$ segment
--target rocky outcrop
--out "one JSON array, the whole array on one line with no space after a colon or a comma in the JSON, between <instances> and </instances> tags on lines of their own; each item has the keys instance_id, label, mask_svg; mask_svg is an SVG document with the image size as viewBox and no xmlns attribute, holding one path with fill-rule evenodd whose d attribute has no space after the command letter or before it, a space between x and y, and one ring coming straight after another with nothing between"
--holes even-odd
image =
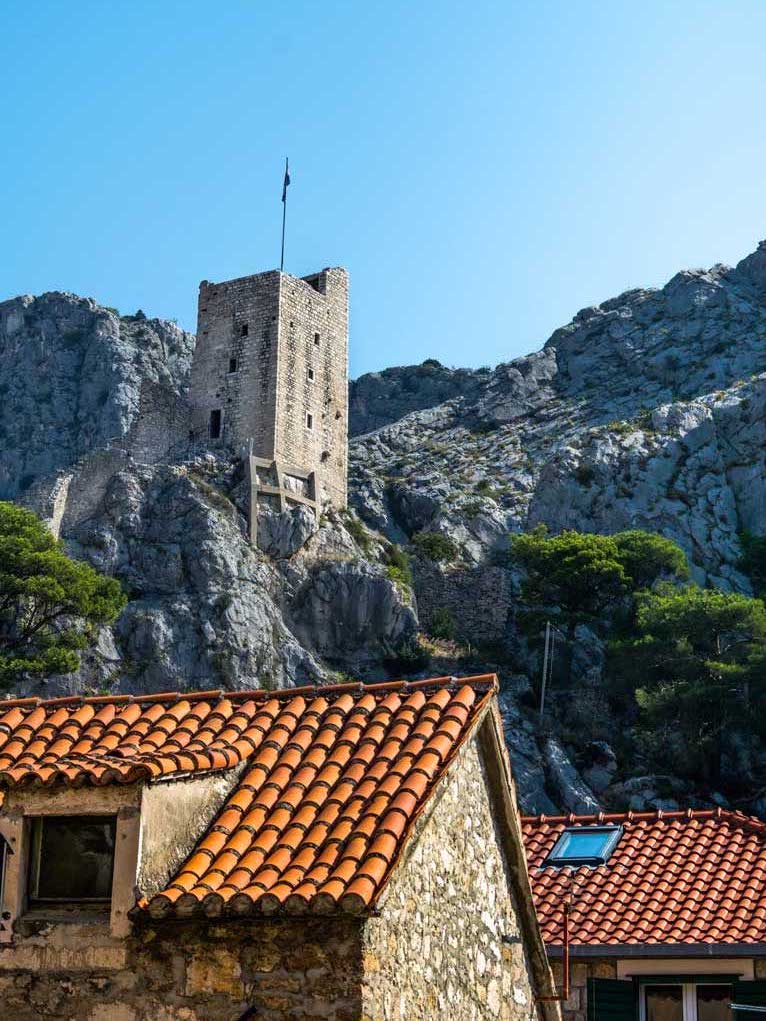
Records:
<instances>
[{"instance_id":1,"label":"rocky outcrop","mask_svg":"<svg viewBox=\"0 0 766 1021\"><path fill-rule=\"evenodd\" d=\"M168 321L147 319L141 312L125 318L91 300L53 291L38 297L24 296L0 303L0 393L2 400L0 475L0 498L14 498L37 480L75 463L79 458L127 439L164 453L177 416L176 399L186 384L195 338Z\"/></svg>"},{"instance_id":2,"label":"rocky outcrop","mask_svg":"<svg viewBox=\"0 0 766 1021\"><path fill-rule=\"evenodd\" d=\"M3 396L0 496L21 499L44 515L72 552L122 579L131 599L115 628L105 631L76 676L54 682L57 691L120 685L124 690L323 682L343 673L378 679L388 672L499 670L506 730L525 809L537 811L598 806L659 805L697 797L672 779L629 774L611 748L602 686L603 637L580 625L567 661L574 729L542 735L534 708L542 663L538 643L516 623L517 579L505 556L509 533L538 525L609 533L633 527L661 532L681 543L698 582L748 592L749 582L740 569L740 531L766 534L766 244L733 268L683 271L660 289L637 289L580 312L536 353L489 370L447 369L434 360L364 376L351 385L350 501L359 518L332 514L317 521L310 511L260 512L255 549L246 536L247 497L241 465L188 447L183 397L194 339L170 323L118 314L73 295L51 294L0 303L0 391ZM412 579L392 560L390 542L409 548ZM412 641L419 626L431 638L428 664Z\"/></svg>"},{"instance_id":3,"label":"rocky outcrop","mask_svg":"<svg viewBox=\"0 0 766 1021\"><path fill-rule=\"evenodd\" d=\"M452 369L445 367L435 359L428 359L419 366L395 367L365 375L349 384L349 429L351 435L366 433L397 420L414 411L430 408L454 398L466 398L480 393L490 375L490 370Z\"/></svg>"}]
</instances>

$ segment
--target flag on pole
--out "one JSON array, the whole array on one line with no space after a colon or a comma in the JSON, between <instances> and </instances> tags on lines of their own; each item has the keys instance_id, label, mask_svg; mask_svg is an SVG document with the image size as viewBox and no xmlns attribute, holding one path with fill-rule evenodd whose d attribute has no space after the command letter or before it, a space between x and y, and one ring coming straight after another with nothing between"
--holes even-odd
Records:
<instances>
[{"instance_id":1,"label":"flag on pole","mask_svg":"<svg viewBox=\"0 0 766 1021\"><path fill-rule=\"evenodd\" d=\"M282 202L286 204L287 190L288 187L291 182L289 171L289 164L286 158L286 165L283 184Z\"/></svg>"}]
</instances>

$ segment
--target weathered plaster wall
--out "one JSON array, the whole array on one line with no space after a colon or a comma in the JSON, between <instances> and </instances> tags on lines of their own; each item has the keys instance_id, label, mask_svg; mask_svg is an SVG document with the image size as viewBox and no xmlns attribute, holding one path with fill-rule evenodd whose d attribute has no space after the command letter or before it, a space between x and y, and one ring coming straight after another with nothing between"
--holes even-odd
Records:
<instances>
[{"instance_id":1,"label":"weathered plaster wall","mask_svg":"<svg viewBox=\"0 0 766 1021\"><path fill-rule=\"evenodd\" d=\"M473 736L462 750L420 821L405 859L400 862L380 902L381 917L369 920L364 933L364 965L363 1016L366 1021L428 1021L439 1016L455 1021L529 1018L535 1016L531 973L509 884L509 877L492 812L487 775L480 755L478 734Z\"/></svg>"},{"instance_id":2,"label":"weathered plaster wall","mask_svg":"<svg viewBox=\"0 0 766 1021\"><path fill-rule=\"evenodd\" d=\"M291 922L245 921L226 923L184 923L140 930L126 942L121 953L95 944L87 950L53 952L46 944L52 937L43 933L20 960L13 950L0 948L0 1000L4 1015L19 1021L46 1019L89 1021L235 1021L246 1009L256 1007L258 1021L316 1021L323 1018L338 1021L356 1021L360 1016L360 950L359 923L352 920L310 919Z\"/></svg>"},{"instance_id":3,"label":"weathered plaster wall","mask_svg":"<svg viewBox=\"0 0 766 1021\"><path fill-rule=\"evenodd\" d=\"M165 886L168 880L183 862L229 793L241 772L240 768L214 775L148 785L143 788L141 802L141 848L138 872L137 885L142 895L148 898Z\"/></svg>"}]
</instances>

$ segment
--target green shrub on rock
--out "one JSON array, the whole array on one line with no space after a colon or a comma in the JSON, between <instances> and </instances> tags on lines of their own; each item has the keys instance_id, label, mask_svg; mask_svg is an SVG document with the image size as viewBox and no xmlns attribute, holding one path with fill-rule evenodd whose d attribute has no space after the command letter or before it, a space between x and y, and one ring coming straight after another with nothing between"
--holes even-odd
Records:
<instances>
[{"instance_id":1,"label":"green shrub on rock","mask_svg":"<svg viewBox=\"0 0 766 1021\"><path fill-rule=\"evenodd\" d=\"M449 537L437 532L426 532L422 531L412 536L411 543L416 552L436 562L450 562L457 558L458 552L457 546Z\"/></svg>"}]
</instances>

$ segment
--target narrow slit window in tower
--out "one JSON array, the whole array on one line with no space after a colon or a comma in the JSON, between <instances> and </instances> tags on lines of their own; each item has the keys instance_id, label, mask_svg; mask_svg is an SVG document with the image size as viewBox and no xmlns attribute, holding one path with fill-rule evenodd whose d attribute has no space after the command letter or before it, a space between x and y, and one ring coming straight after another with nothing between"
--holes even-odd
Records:
<instances>
[{"instance_id":1,"label":"narrow slit window in tower","mask_svg":"<svg viewBox=\"0 0 766 1021\"><path fill-rule=\"evenodd\" d=\"M229 370L228 368L229 373L233 373L237 372L238 368L238 362L236 358L232 357L229 360Z\"/></svg>"},{"instance_id":2,"label":"narrow slit window in tower","mask_svg":"<svg viewBox=\"0 0 766 1021\"><path fill-rule=\"evenodd\" d=\"M240 331L240 335L243 337L247 337L249 332L249 323L242 323Z\"/></svg>"},{"instance_id":3,"label":"narrow slit window in tower","mask_svg":"<svg viewBox=\"0 0 766 1021\"><path fill-rule=\"evenodd\" d=\"M320 336L319 332L315 332L314 335L314 344L315 346L319 346L320 342Z\"/></svg>"},{"instance_id":4,"label":"narrow slit window in tower","mask_svg":"<svg viewBox=\"0 0 766 1021\"><path fill-rule=\"evenodd\" d=\"M222 414L221 409L213 409L210 413L210 417L209 430L211 439L219 439L221 434Z\"/></svg>"},{"instance_id":5,"label":"narrow slit window in tower","mask_svg":"<svg viewBox=\"0 0 766 1021\"><path fill-rule=\"evenodd\" d=\"M313 381L315 377L313 368L308 368L307 373L307 377L309 381Z\"/></svg>"},{"instance_id":6,"label":"narrow slit window in tower","mask_svg":"<svg viewBox=\"0 0 766 1021\"><path fill-rule=\"evenodd\" d=\"M313 429L313 417L311 413L306 413L306 428L310 430Z\"/></svg>"}]
</instances>

